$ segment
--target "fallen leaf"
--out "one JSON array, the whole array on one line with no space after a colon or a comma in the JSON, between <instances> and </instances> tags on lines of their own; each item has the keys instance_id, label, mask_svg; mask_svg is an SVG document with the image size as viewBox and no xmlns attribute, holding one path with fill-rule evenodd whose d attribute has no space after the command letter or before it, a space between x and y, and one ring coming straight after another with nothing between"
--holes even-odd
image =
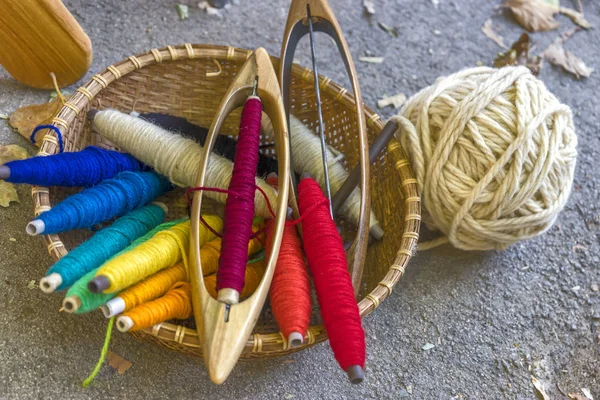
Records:
<instances>
[{"instance_id":1,"label":"fallen leaf","mask_svg":"<svg viewBox=\"0 0 600 400\"><path fill-rule=\"evenodd\" d=\"M1 114L0 112L0 119L8 119L8 116L5 114Z\"/></svg>"},{"instance_id":2,"label":"fallen leaf","mask_svg":"<svg viewBox=\"0 0 600 400\"><path fill-rule=\"evenodd\" d=\"M294 395L290 393L286 393L284 396L284 399L289 400L294 398L295 397Z\"/></svg>"},{"instance_id":3,"label":"fallen leaf","mask_svg":"<svg viewBox=\"0 0 600 400\"><path fill-rule=\"evenodd\" d=\"M554 18L554 14L559 12L560 7L556 4L558 2L539 0L508 0L503 6L510 9L521 26L532 32L539 31L545 31L555 29L560 25Z\"/></svg>"},{"instance_id":4,"label":"fallen leaf","mask_svg":"<svg viewBox=\"0 0 600 400\"><path fill-rule=\"evenodd\" d=\"M39 287L35 280L30 280L27 286L27 288L31 290L39 288Z\"/></svg>"},{"instance_id":5,"label":"fallen leaf","mask_svg":"<svg viewBox=\"0 0 600 400\"><path fill-rule=\"evenodd\" d=\"M568 395L571 399L580 400L594 400L593 396L592 396L590 391L586 388L582 388L580 394L580 392L576 392L570 393Z\"/></svg>"},{"instance_id":6,"label":"fallen leaf","mask_svg":"<svg viewBox=\"0 0 600 400\"><path fill-rule=\"evenodd\" d=\"M493 41L499 46L506 49L507 47L504 42L504 38L496 33L493 28L492 21L491 19L488 19L484 24L481 29L482 31L487 37Z\"/></svg>"},{"instance_id":7,"label":"fallen leaf","mask_svg":"<svg viewBox=\"0 0 600 400\"><path fill-rule=\"evenodd\" d=\"M11 237L8 239L12 242L16 242L18 240L16 238L12 237Z\"/></svg>"},{"instance_id":8,"label":"fallen leaf","mask_svg":"<svg viewBox=\"0 0 600 400\"><path fill-rule=\"evenodd\" d=\"M132 363L124 358L111 351L108 351L107 356L109 365L118 371L119 375L123 375L132 365Z\"/></svg>"},{"instance_id":9,"label":"fallen leaf","mask_svg":"<svg viewBox=\"0 0 600 400\"><path fill-rule=\"evenodd\" d=\"M27 150L22 147L17 145L12 144L10 145L0 145L0 166L10 161L17 160L21 160L25 159L29 157Z\"/></svg>"},{"instance_id":10,"label":"fallen leaf","mask_svg":"<svg viewBox=\"0 0 600 400\"><path fill-rule=\"evenodd\" d=\"M398 37L399 35L397 29L398 28L392 27L382 22L378 22L378 26L383 30L393 37Z\"/></svg>"},{"instance_id":11,"label":"fallen leaf","mask_svg":"<svg viewBox=\"0 0 600 400\"><path fill-rule=\"evenodd\" d=\"M370 15L374 15L376 12L374 2L373 0L363 0L363 7L366 14Z\"/></svg>"},{"instance_id":12,"label":"fallen leaf","mask_svg":"<svg viewBox=\"0 0 600 400\"><path fill-rule=\"evenodd\" d=\"M430 343L426 343L426 344L422 346L422 350L425 351L427 351L432 349L436 346L434 344Z\"/></svg>"},{"instance_id":13,"label":"fallen leaf","mask_svg":"<svg viewBox=\"0 0 600 400\"><path fill-rule=\"evenodd\" d=\"M383 62L384 58L382 57L366 57L362 56L364 57L359 57L359 60L363 62L378 64L384 63Z\"/></svg>"},{"instance_id":14,"label":"fallen leaf","mask_svg":"<svg viewBox=\"0 0 600 400\"><path fill-rule=\"evenodd\" d=\"M404 93L400 93L398 94L393 96L387 97L381 98L383 99L378 100L377 104L378 108L383 108L388 106L393 105L395 109L399 108L405 103L407 98L405 94Z\"/></svg>"},{"instance_id":15,"label":"fallen leaf","mask_svg":"<svg viewBox=\"0 0 600 400\"><path fill-rule=\"evenodd\" d=\"M573 23L574 23L586 29L587 29L591 28L591 24L585 19L583 14L582 13L572 9L568 8L560 7L559 12L564 15L565 15L571 19Z\"/></svg>"},{"instance_id":16,"label":"fallen leaf","mask_svg":"<svg viewBox=\"0 0 600 400\"><path fill-rule=\"evenodd\" d=\"M39 125L49 124L54 116L55 116L62 107L62 103L58 98L56 98L49 103L30 105L24 106L18 109L9 116L9 124L19 133L26 138L29 139L33 130ZM41 131L36 134L35 143L39 146L45 132Z\"/></svg>"},{"instance_id":17,"label":"fallen leaf","mask_svg":"<svg viewBox=\"0 0 600 400\"><path fill-rule=\"evenodd\" d=\"M584 77L588 78L594 70L593 68L587 67L583 60L582 60L570 52L565 50L560 39L551 44L543 53L543 55L550 63L563 68L567 71L575 75L577 79Z\"/></svg>"},{"instance_id":18,"label":"fallen leaf","mask_svg":"<svg viewBox=\"0 0 600 400\"><path fill-rule=\"evenodd\" d=\"M54 90L50 93L48 102L52 102L55 98L59 97L58 91ZM73 93L69 91L65 90L63 91L61 91L62 96L66 99L65 100L69 98Z\"/></svg>"},{"instance_id":19,"label":"fallen leaf","mask_svg":"<svg viewBox=\"0 0 600 400\"><path fill-rule=\"evenodd\" d=\"M499 53L494 61L494 67L499 68L506 66L517 65L523 65L529 68L533 74L537 76L542 67L543 57L536 56L530 57L529 52L531 45L530 37L527 33L523 33L517 41L513 44L509 50L503 53Z\"/></svg>"},{"instance_id":20,"label":"fallen leaf","mask_svg":"<svg viewBox=\"0 0 600 400\"><path fill-rule=\"evenodd\" d=\"M533 385L543 398L545 400L550 400L550 398L546 392L543 383L536 378L532 374L531 378Z\"/></svg>"},{"instance_id":21,"label":"fallen leaf","mask_svg":"<svg viewBox=\"0 0 600 400\"><path fill-rule=\"evenodd\" d=\"M410 394L412 394L413 390L413 389L412 385L406 385L405 387L406 391Z\"/></svg>"},{"instance_id":22,"label":"fallen leaf","mask_svg":"<svg viewBox=\"0 0 600 400\"><path fill-rule=\"evenodd\" d=\"M581 388L582 393L590 400L594 400L593 396L589 388Z\"/></svg>"},{"instance_id":23,"label":"fallen leaf","mask_svg":"<svg viewBox=\"0 0 600 400\"><path fill-rule=\"evenodd\" d=\"M8 207L12 201L19 202L19 198L15 186L11 183L0 180L0 206L4 207Z\"/></svg>"},{"instance_id":24,"label":"fallen leaf","mask_svg":"<svg viewBox=\"0 0 600 400\"><path fill-rule=\"evenodd\" d=\"M572 250L573 252L577 252L577 250L587 250L587 247L583 245L577 244L576 244L572 246Z\"/></svg>"},{"instance_id":25,"label":"fallen leaf","mask_svg":"<svg viewBox=\"0 0 600 400\"><path fill-rule=\"evenodd\" d=\"M177 4L176 7L177 12L181 21L186 19L189 18L189 8L187 5L181 4Z\"/></svg>"}]
</instances>

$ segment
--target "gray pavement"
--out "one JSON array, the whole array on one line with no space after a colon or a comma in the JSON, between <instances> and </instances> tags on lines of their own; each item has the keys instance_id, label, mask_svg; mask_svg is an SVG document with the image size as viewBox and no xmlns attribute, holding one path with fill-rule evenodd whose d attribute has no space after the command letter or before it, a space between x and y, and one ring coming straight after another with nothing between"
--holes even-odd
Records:
<instances>
[{"instance_id":1,"label":"gray pavement","mask_svg":"<svg viewBox=\"0 0 600 400\"><path fill-rule=\"evenodd\" d=\"M446 247L416 255L392 296L364 321L368 346L367 379L361 386L351 386L337 366L326 343L282 359L240 363L224 386L210 384L201 360L176 354L115 333L111 349L134 364L122 377L106 365L90 388L82 389L79 384L95 364L104 337L105 321L99 313L75 317L57 313L62 296L48 296L27 286L30 281L39 279L52 262L41 239L28 237L23 230L33 211L29 187L19 186L20 202L0 211L0 399L163 398L268 399L400 399L537 399L530 379L533 374L546 383L552 399L565 399L564 394L585 386L600 398L599 357L600 293L591 289L600 282L599 232L600 228L599 111L600 70L581 82L546 63L540 76L557 97L573 108L580 144L575 186L571 200L555 226L543 237L517 244L502 252L465 252ZM400 92L412 94L441 76L481 62L491 62L499 48L479 31L485 20L495 13L496 1L468 0L440 0L437 9L430 0L375 0L377 14L369 20L362 15L361 1L331 0L355 58L367 54L386 57L383 64L356 63L366 103L374 107L378 98ZM64 0L93 40L94 62L88 76L125 57L155 47L188 42L226 44L250 48L262 46L277 55L287 12L287 0L244 2L231 8L222 20L204 14L190 1L190 18L179 22L174 1ZM9 114L21 105L46 101L49 92L33 90L15 82L0 69L0 114ZM600 29L577 33L566 45L593 67L600 68ZM494 19L508 43L517 39L522 30L509 17L498 15ZM33 152L33 147L0 120L0 144L17 143ZM600 3L583 0L587 17L593 25L600 28ZM543 49L559 32L534 34L537 49ZM343 83L341 66L321 65L322 72ZM398 28L399 37L395 39L377 27L377 20ZM327 42L320 60L336 57ZM562 32L572 26L569 20L559 16ZM299 60L309 66L307 47ZM427 352L421 349L426 342L437 345ZM386 108L382 113L387 118L394 112ZM564 6L572 7L574 2L563 0Z\"/></svg>"}]
</instances>

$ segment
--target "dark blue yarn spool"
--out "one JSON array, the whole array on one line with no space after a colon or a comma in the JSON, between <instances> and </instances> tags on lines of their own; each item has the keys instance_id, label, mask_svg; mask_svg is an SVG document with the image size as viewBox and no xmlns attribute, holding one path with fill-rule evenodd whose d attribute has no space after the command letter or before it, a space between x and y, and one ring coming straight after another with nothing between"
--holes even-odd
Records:
<instances>
[{"instance_id":1,"label":"dark blue yarn spool","mask_svg":"<svg viewBox=\"0 0 600 400\"><path fill-rule=\"evenodd\" d=\"M44 234L52 234L75 229L90 228L94 225L125 214L148 203L158 196L170 190L172 186L168 179L154 172L134 172L126 171L120 173L113 178L102 182L95 186L84 190L67 198L49 210L39 215L36 219L43 221L45 225Z\"/></svg>"},{"instance_id":2,"label":"dark blue yarn spool","mask_svg":"<svg viewBox=\"0 0 600 400\"><path fill-rule=\"evenodd\" d=\"M46 275L57 273L61 275L62 283L55 290L62 290L68 288L85 274L99 267L108 259L131 244L135 240L163 222L166 213L161 207L152 204L133 211L118 219L111 225L97 232L88 240L81 244L55 263L48 271Z\"/></svg>"},{"instance_id":3,"label":"dark blue yarn spool","mask_svg":"<svg viewBox=\"0 0 600 400\"><path fill-rule=\"evenodd\" d=\"M14 183L26 183L34 185L47 186L90 187L106 179L110 179L120 172L127 171L140 171L146 169L144 165L129 154L103 149L94 146L90 146L78 152L70 152L47 156L39 156L28 159L11 161L5 164L10 170L10 175L7 181Z\"/></svg>"}]
</instances>

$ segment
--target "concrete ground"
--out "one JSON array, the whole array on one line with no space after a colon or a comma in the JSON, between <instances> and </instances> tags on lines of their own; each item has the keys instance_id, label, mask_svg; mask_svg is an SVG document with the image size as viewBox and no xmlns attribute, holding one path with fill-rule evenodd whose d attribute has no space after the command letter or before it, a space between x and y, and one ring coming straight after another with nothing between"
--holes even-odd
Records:
<instances>
[{"instance_id":1,"label":"concrete ground","mask_svg":"<svg viewBox=\"0 0 600 400\"><path fill-rule=\"evenodd\" d=\"M49 296L27 286L32 279L37 281L52 262L40 238L29 238L23 230L33 211L29 187L19 186L20 202L0 211L0 399L44 398L59 399L107 398L324 399L404 398L421 399L536 399L530 376L534 375L544 382L552 399L567 399L565 394L586 386L600 398L599 356L600 292L594 292L593 285L599 284L600 176L597 161L600 156L599 111L600 70L581 82L547 63L540 76L555 95L573 109L580 143L574 190L569 203L556 224L545 236L515 245L502 252L465 252L445 247L416 255L392 296L364 321L368 345L367 380L360 386L351 386L335 363L327 343L282 359L239 364L224 386L212 385L200 360L172 353L116 333L110 349L134 363L122 377L106 364L90 388L84 390L79 384L94 366L104 338L105 320L98 314L75 317L57 313L62 296ZM523 30L509 18L495 13L496 1L466 0L439 0L438 8L429 0L376 0L377 14L369 20L362 15L361 1L331 0L356 61L362 55L385 56L384 64L356 63L366 103L374 107L378 98L400 92L411 94L431 83L438 77L482 62L490 63L499 48L479 31L481 26L492 14L507 42L515 41ZM249 48L263 46L277 55L289 1L243 1L229 10L222 20L202 13L191 0L190 18L179 22L174 1L64 0L90 36L94 46L94 63L87 77L124 57L156 47L187 42L226 44ZM24 87L0 70L0 114L9 114L22 105L46 101L49 93ZM600 68L600 29L577 33L566 45L593 67ZM0 119L0 144L16 143L34 152L34 148ZM533 35L538 51L572 24L561 16L559 31ZM587 17L593 25L600 28L600 3L583 0ZM343 75L333 61L322 70L338 81ZM398 28L399 37L392 37L376 26L378 21ZM430 351L421 350L426 343L436 344ZM391 117L393 110L384 109L382 115ZM323 61L333 52L322 50ZM307 64L307 50L300 58ZM564 6L573 6L570 0L563 0Z\"/></svg>"}]
</instances>

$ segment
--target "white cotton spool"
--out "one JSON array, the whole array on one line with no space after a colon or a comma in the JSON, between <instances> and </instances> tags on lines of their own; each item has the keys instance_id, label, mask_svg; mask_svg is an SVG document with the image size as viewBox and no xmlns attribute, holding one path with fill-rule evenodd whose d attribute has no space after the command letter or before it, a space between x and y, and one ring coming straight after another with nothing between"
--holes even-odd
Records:
<instances>
[{"instance_id":1,"label":"white cotton spool","mask_svg":"<svg viewBox=\"0 0 600 400\"><path fill-rule=\"evenodd\" d=\"M292 151L292 168L296 173L301 174L307 173L316 180L324 192L326 189L324 169L322 159L321 142L319 137L300 120L294 116L290 114L290 136ZM336 194L347 178L349 174L344 167L339 161L339 153L332 146L328 146L327 151L330 184L332 196ZM339 211L351 222L357 226L360 214L360 188L356 187L352 192ZM266 135L272 136L272 127L267 117L263 113L262 125L262 129ZM369 225L370 229L379 224L373 212L371 212ZM334 155L334 150L338 153Z\"/></svg>"},{"instance_id":2,"label":"white cotton spool","mask_svg":"<svg viewBox=\"0 0 600 400\"><path fill-rule=\"evenodd\" d=\"M572 187L577 151L577 142L570 108L557 100L537 78L525 67L510 67L499 69L483 67L463 70L453 75L441 78L409 99L402 109L400 120L410 120L414 126L405 123L399 138L403 147L409 155L422 197L424 210L424 220L430 228L439 229L445 236L440 239L419 245L420 249L429 248L448 241L457 248L468 250L502 249L515 242L539 235L550 228L567 202Z\"/></svg>"},{"instance_id":3,"label":"white cotton spool","mask_svg":"<svg viewBox=\"0 0 600 400\"><path fill-rule=\"evenodd\" d=\"M175 184L182 187L194 187L201 162L203 153L203 148L193 140L168 131L142 119L125 114L115 110L108 109L97 112L93 118L93 126L96 131L104 136L117 146L133 155L137 159L152 167L158 172L166 176ZM233 163L228 160L213 153L210 157L206 174L205 187L227 189L232 175ZM263 217L272 217L265 199L258 189L255 195L255 215ZM277 207L277 196L275 190L263 180L257 177L256 184L265 192L272 207ZM205 191L206 197L225 203L228 194Z\"/></svg>"}]
</instances>

